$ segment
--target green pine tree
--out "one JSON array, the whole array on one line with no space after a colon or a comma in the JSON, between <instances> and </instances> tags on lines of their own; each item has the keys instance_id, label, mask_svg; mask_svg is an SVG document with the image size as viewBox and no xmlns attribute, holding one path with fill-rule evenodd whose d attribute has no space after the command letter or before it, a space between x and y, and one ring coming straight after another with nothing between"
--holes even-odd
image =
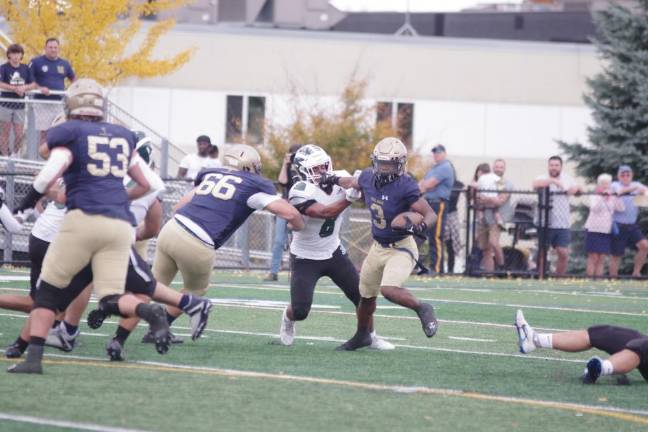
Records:
<instances>
[{"instance_id":1,"label":"green pine tree","mask_svg":"<svg viewBox=\"0 0 648 432\"><path fill-rule=\"evenodd\" d=\"M594 181L598 175L605 172L615 174L619 164L627 164L633 167L636 177L640 182L648 178L648 0L639 0L639 7L633 11L613 3L607 9L594 13L594 19L597 29L597 37L594 41L604 65L602 72L587 81L591 91L584 96L585 103L592 109L594 123L588 130L590 144L560 142L561 146L571 161L575 162L578 174Z\"/></svg>"},{"instance_id":2,"label":"green pine tree","mask_svg":"<svg viewBox=\"0 0 648 432\"><path fill-rule=\"evenodd\" d=\"M619 165L626 164L633 168L635 179L645 184L648 179L648 0L639 0L637 9L631 10L613 3L605 10L593 13L598 35L593 41L597 48L603 65L603 70L588 81L589 91L584 97L585 104L592 110L594 124L588 128L589 144L558 142L570 161L575 163L578 174L593 182L599 174L607 172L615 176ZM632 268L631 260L627 256L620 268L621 273L629 273ZM648 215L641 213L639 222L643 232L648 232ZM583 223L588 210L583 208L579 210ZM572 263L572 269L580 265Z\"/></svg>"}]
</instances>

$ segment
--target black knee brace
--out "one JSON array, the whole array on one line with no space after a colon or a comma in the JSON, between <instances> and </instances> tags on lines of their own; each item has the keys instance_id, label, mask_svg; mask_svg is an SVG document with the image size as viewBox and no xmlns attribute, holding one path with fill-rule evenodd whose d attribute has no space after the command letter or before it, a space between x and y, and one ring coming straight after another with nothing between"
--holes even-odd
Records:
<instances>
[{"instance_id":1,"label":"black knee brace","mask_svg":"<svg viewBox=\"0 0 648 432\"><path fill-rule=\"evenodd\" d=\"M117 294L112 294L114 295L109 295L104 297L99 301L98 305L98 309L105 313L107 315L119 315L125 317L120 311L118 304L121 295Z\"/></svg>"},{"instance_id":2,"label":"black knee brace","mask_svg":"<svg viewBox=\"0 0 648 432\"><path fill-rule=\"evenodd\" d=\"M41 280L38 283L34 301L33 309L42 308L50 310L56 313L64 310L68 306L62 304L62 289L61 289Z\"/></svg>"}]
</instances>

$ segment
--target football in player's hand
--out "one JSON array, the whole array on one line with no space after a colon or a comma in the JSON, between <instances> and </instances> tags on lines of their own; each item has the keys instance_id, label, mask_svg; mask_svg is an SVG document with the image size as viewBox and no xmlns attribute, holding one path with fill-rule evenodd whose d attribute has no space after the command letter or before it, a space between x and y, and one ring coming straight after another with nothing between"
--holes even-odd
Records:
<instances>
[{"instance_id":1,"label":"football in player's hand","mask_svg":"<svg viewBox=\"0 0 648 432\"><path fill-rule=\"evenodd\" d=\"M397 229L409 229L413 226L417 226L424 220L424 216L419 213L411 211L407 211L399 214L392 220L391 227ZM410 222L408 223L407 218Z\"/></svg>"}]
</instances>

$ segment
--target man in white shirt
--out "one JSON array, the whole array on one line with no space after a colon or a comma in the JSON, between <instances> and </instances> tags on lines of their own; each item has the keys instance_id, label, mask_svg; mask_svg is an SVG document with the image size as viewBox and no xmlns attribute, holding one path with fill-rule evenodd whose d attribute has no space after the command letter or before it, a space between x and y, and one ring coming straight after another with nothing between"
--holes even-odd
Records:
<instances>
[{"instance_id":1,"label":"man in white shirt","mask_svg":"<svg viewBox=\"0 0 648 432\"><path fill-rule=\"evenodd\" d=\"M563 162L561 156L551 156L548 161L548 174L542 175L536 178L533 183L533 189L538 190L548 188L551 194L547 238L540 238L540 247L549 246L555 250L557 255L556 268L556 275L561 276L566 273L568 260L568 249L570 241L570 230L571 224L569 200L569 196L574 195L580 192L580 187L576 184L574 179L566 173L562 173ZM543 251L539 250L540 257L544 256ZM541 262L541 267L545 264Z\"/></svg>"},{"instance_id":2,"label":"man in white shirt","mask_svg":"<svg viewBox=\"0 0 648 432\"><path fill-rule=\"evenodd\" d=\"M211 157L210 152L212 145L209 136L205 135L201 135L196 139L197 145L197 153L188 154L182 159L178 168L177 178L195 179L199 171L205 168L218 168L222 165L219 160Z\"/></svg>"}]
</instances>

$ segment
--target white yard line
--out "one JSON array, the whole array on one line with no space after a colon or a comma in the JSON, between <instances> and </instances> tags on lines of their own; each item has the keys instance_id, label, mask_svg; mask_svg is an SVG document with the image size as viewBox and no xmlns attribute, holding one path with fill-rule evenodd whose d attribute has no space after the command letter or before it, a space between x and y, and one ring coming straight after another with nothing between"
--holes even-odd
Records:
<instances>
[{"instance_id":1,"label":"white yard line","mask_svg":"<svg viewBox=\"0 0 648 432\"><path fill-rule=\"evenodd\" d=\"M62 428L74 429L86 431L109 432L146 432L140 429L137 429L114 427L89 423L85 423L62 420L58 420L31 416L4 413L0 412L0 420L15 421L13 422L57 427Z\"/></svg>"},{"instance_id":2,"label":"white yard line","mask_svg":"<svg viewBox=\"0 0 648 432\"><path fill-rule=\"evenodd\" d=\"M478 338L464 337L448 336L448 339L466 341L485 342L497 342L497 340L493 339L482 339Z\"/></svg>"},{"instance_id":3,"label":"white yard line","mask_svg":"<svg viewBox=\"0 0 648 432\"><path fill-rule=\"evenodd\" d=\"M194 366L159 362L140 361L120 363L104 361L98 361L92 358L66 356L64 360L51 361L59 364L75 366L100 366L115 369L141 369L159 372L183 372L204 375L226 377L232 377L326 385L364 390L412 394L430 395L461 398L475 400L488 401L585 413L613 418L633 423L648 425L648 411L622 408L523 398L451 389L427 387L423 386L408 386L380 384L356 381L273 373ZM12 420L18 418L30 420L45 421L50 421L33 417L10 415ZM82 430L102 430L120 432L132 432L132 430L111 428L99 429L87 429ZM98 425L75 424L67 422L71 425L61 427L77 427L81 425L93 427Z\"/></svg>"}]
</instances>

